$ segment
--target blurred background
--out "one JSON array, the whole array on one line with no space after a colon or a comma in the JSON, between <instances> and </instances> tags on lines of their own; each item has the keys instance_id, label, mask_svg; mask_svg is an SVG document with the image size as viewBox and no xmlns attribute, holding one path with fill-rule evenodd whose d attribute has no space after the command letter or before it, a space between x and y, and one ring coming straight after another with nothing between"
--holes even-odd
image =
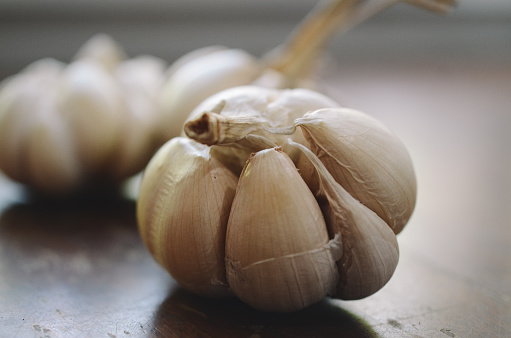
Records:
<instances>
[{"instance_id":1,"label":"blurred background","mask_svg":"<svg viewBox=\"0 0 511 338\"><path fill-rule=\"evenodd\" d=\"M101 32L110 34L124 46L128 55L151 54L162 58L170 62L187 52L206 45L220 44L235 48L242 48L258 56L268 51L283 41L295 26L315 4L317 0L259 0L255 1L223 0L155 0L150 2L133 0L113 1L92 0L84 1L51 0L47 1L25 0L1 0L0 8L0 77L4 77L18 71L32 61L50 56L66 62L71 58L82 43L95 34ZM397 5L354 29L348 34L336 37L330 49L337 59L343 61L353 60L375 62L397 57L405 59L413 58L426 59L440 52L442 57L475 61L480 60L499 62L507 61L511 54L511 2L507 0L459 0L455 11L445 18L403 3Z\"/></svg>"},{"instance_id":2,"label":"blurred background","mask_svg":"<svg viewBox=\"0 0 511 338\"><path fill-rule=\"evenodd\" d=\"M456 8L444 17L401 2L345 34L336 36L329 48L330 60L322 75L321 87L331 96L347 106L369 113L382 121L400 137L408 148L416 168L418 187L417 206L407 227L398 237L401 256L396 273L386 287L372 297L356 302L331 301L335 306L362 319L369 330L354 329L362 337L407 337L415 335L426 337L502 337L511 335L511 62L511 0L459 0ZM257 56L261 56L283 42L292 30L315 5L317 0L172 0L134 1L0 0L0 80L15 73L34 61L48 56L68 62L84 42L96 33L108 33L122 45L129 56L150 54L171 62L186 53L200 47L217 44L244 49ZM76 313L74 300L86 296L92 306L73 318L76 330L90 329L89 320L96 320L96 308L104 308L103 299L113 302L104 313L119 316L120 329L142 334L142 324L159 329L173 328L164 310L161 322L154 323L154 309L181 303L198 308L214 319L218 306L207 307L198 300L175 302L175 286L166 290L170 277L154 264L138 238L131 204L129 204L130 227L115 228L115 236L104 236L107 226L98 230L100 235L83 238L72 233L82 244L84 257L95 263L94 243L103 238L105 248L121 248L110 259L126 256L123 247L134 248L140 260L118 265L118 278L131 283L120 291L115 283L103 283L100 292L85 284L69 293L68 312ZM67 324L55 316L55 306L65 310L66 305L42 302L39 279L25 289L17 287L19 280L32 282L20 273L7 282L0 281L0 297L16 289L30 307L47 310L47 316L26 323L53 325L52 332L67 329ZM10 252L14 244L19 252L45 250L66 258L68 247L59 251L26 240L26 233L43 233L57 243L65 243L67 232L40 230L40 219L38 215L29 230L12 233L4 230L0 251ZM18 187L0 175L0 228L17 229L27 223L24 209L12 216L13 204L23 199ZM13 296L12 305L2 315L19 334L31 331L19 319L18 298ZM242 315L245 326L278 328L278 324L249 313ZM326 308L332 331L342 332L344 324L335 325L339 313ZM117 321L98 324L95 332L103 334L117 329ZM239 320L220 315L223 324L239 330ZM302 321L291 318L281 331L289 333ZM174 325L200 326L200 319L194 317ZM98 278L112 279L111 270L98 270ZM57 212L47 217L51 225L62 216ZM308 333L317 333L317 327L311 321ZM66 269L54 268L63 275L69 275ZM102 224L100 219L92 219L91 224ZM64 279L62 287L74 286ZM23 266L16 259L11 266ZM219 325L212 320L210 329ZM118 234L128 234L129 241Z\"/></svg>"}]
</instances>

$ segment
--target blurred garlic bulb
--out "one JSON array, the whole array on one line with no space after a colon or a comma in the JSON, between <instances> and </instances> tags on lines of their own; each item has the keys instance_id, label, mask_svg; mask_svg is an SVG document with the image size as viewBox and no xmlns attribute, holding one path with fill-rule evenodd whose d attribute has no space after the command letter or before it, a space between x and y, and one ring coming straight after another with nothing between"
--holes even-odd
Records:
<instances>
[{"instance_id":1,"label":"blurred garlic bulb","mask_svg":"<svg viewBox=\"0 0 511 338\"><path fill-rule=\"evenodd\" d=\"M162 117L161 138L167 140L182 133L183 123L190 112L201 102L206 98L222 90L250 83L256 79L260 74L262 66L256 58L243 50L212 46L197 50L185 55L176 61L169 69L167 79L158 98Z\"/></svg>"},{"instance_id":2,"label":"blurred garlic bulb","mask_svg":"<svg viewBox=\"0 0 511 338\"><path fill-rule=\"evenodd\" d=\"M303 89L279 90L250 86L227 89L212 96L198 106L185 126L186 135L194 140L188 140L186 149L194 153L200 151L207 160L216 163L225 177L234 177L221 185L219 173L200 164L190 165L179 154L171 155L177 143L184 144L184 138L176 138L162 148L163 155L157 155L144 173L137 205L139 228L145 243L156 258L185 288L192 290L189 280L201 279L199 294L214 296L221 295L202 286L205 280L212 290L221 285L258 310L283 312L298 310L318 301L327 295L344 299L357 299L369 296L383 287L391 277L397 265L399 252L395 235L405 225L415 206L416 183L412 164L404 145L382 124L362 113L340 107L331 99L314 91ZM318 189L312 192L296 166L308 160L317 177ZM208 270L192 269L188 272L183 268L190 259L199 266L214 266L224 270L215 274L226 278L212 278ZM225 255L225 266L211 263L211 258ZM204 237L211 241L224 241L226 248L203 243ZM183 202L185 188L190 196L189 204ZM232 194L233 181L237 181L236 192Z\"/></svg>"},{"instance_id":3,"label":"blurred garlic bulb","mask_svg":"<svg viewBox=\"0 0 511 338\"><path fill-rule=\"evenodd\" d=\"M158 145L155 135L159 123L156 102L156 94L162 86L164 78L165 62L155 57L143 56L132 59L125 59L124 51L107 35L97 35L83 45L73 62L65 64L52 59L43 59L32 64L18 74L4 80L0 88L0 169L14 179L44 193L67 193L78 190L92 183L104 183L114 185L143 169Z\"/></svg>"}]
</instances>

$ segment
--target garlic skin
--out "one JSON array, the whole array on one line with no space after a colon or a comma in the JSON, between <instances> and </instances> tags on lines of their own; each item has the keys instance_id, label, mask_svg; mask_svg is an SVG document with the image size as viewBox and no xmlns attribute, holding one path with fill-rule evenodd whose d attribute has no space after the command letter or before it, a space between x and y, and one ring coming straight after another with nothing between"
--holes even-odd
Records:
<instances>
[{"instance_id":1,"label":"garlic skin","mask_svg":"<svg viewBox=\"0 0 511 338\"><path fill-rule=\"evenodd\" d=\"M258 143L263 138L269 141L264 147L282 146L285 152L290 156L293 161L297 160L300 152L287 145L288 136L272 133L262 127L275 128L280 128L292 125L294 120L302 116L307 112L326 107L339 107L338 103L326 96L312 90L300 88L283 90L253 86L240 86L221 91L205 100L192 111L185 124L184 133L189 137L199 142L210 145L216 144L223 145L230 145L238 143L249 135L247 149L235 149L228 147L217 147L215 151L219 157L230 158L230 169L239 174L251 152L261 150ZM291 136L294 141L301 143L307 142L299 132ZM208 112L214 112L227 120L217 121L213 118L217 116ZM209 125L205 124L204 116L205 112ZM229 118L234 119L233 124L229 123Z\"/></svg>"},{"instance_id":2,"label":"garlic skin","mask_svg":"<svg viewBox=\"0 0 511 338\"><path fill-rule=\"evenodd\" d=\"M13 179L45 194L66 194L76 192L91 185L106 183L113 186L142 170L159 144L154 134L159 127L156 95L163 84L166 63L160 59L148 56L127 59L117 43L105 35L97 35L83 45L70 65L51 59L43 59L32 64L19 73L4 80L0 87L0 169Z\"/></svg>"},{"instance_id":3,"label":"garlic skin","mask_svg":"<svg viewBox=\"0 0 511 338\"><path fill-rule=\"evenodd\" d=\"M335 243L330 243L324 219L314 197L300 177L293 163L286 154L278 148L260 151L249 158L241 174L229 217L226 240L226 254L227 276L230 287L239 298L253 307L265 311L285 312L298 310L317 302L325 297L337 283L337 273L335 262L340 256L340 247Z\"/></svg>"},{"instance_id":4,"label":"garlic skin","mask_svg":"<svg viewBox=\"0 0 511 338\"><path fill-rule=\"evenodd\" d=\"M306 114L295 121L295 126L300 126L310 148L320 159L337 182L342 186L356 199L373 211L391 227L396 234L402 230L410 218L416 202L417 186L412 161L403 143L387 128L379 121L365 114L352 109L339 108L335 109L321 109Z\"/></svg>"},{"instance_id":5,"label":"garlic skin","mask_svg":"<svg viewBox=\"0 0 511 338\"><path fill-rule=\"evenodd\" d=\"M137 217L139 228L143 241L157 261L167 270L182 287L198 294L215 297L228 295L228 290L224 262L225 235L230 206L233 200L238 179L209 153L211 149L189 139L179 137L173 139L160 148L148 165L144 172L137 207Z\"/></svg>"}]
</instances>

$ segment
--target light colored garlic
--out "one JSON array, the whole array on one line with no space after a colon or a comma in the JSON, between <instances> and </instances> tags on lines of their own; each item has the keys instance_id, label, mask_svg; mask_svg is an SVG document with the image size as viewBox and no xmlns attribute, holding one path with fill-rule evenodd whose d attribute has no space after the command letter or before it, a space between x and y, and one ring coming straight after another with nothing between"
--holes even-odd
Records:
<instances>
[{"instance_id":1,"label":"light colored garlic","mask_svg":"<svg viewBox=\"0 0 511 338\"><path fill-rule=\"evenodd\" d=\"M206 98L222 90L250 83L260 75L262 66L257 59L245 51L237 49L230 49L223 47L210 47L191 52L177 60L171 67L166 81L158 98L162 117L161 130L161 137L164 141L181 134L184 121L191 111Z\"/></svg>"},{"instance_id":2,"label":"light colored garlic","mask_svg":"<svg viewBox=\"0 0 511 338\"><path fill-rule=\"evenodd\" d=\"M187 145L206 153L208 161L214 161L225 171L239 175L236 191L230 198L218 197L216 206L223 208L221 213L210 213L212 202L210 190L202 192L203 182L210 175L203 165L184 164L179 154L173 155L167 150L154 158L144 174L137 204L139 225L144 241L158 261L186 288L193 289L186 280L200 278L205 284L216 285L206 271L201 273L185 270L188 259L198 262L194 255L204 251L201 242L203 237L214 238L224 230L210 236L210 226L201 227L200 216L192 216L200 209L213 216L209 221L219 224L225 221L222 215L229 214L225 237L226 280L222 285L251 306L266 311L294 311L315 303L327 295L344 299L356 299L368 296L382 288L391 277L397 265L399 252L395 235L384 219L359 200L365 193L393 212L410 215L414 207L416 184L410 159L403 146L389 130L365 114L338 107L335 102L321 94L305 89L276 90L250 86L243 86L222 91L203 102L191 116L199 116L186 124L185 132L191 139ZM358 174L336 183L326 164L330 166L329 153L337 160L347 156L350 171ZM300 175L297 166L307 160L318 179L318 190L313 193ZM180 137L166 144L162 149L173 149L185 139ZM178 187L175 171L186 177L186 188ZM390 195L399 206L397 210L386 205ZM348 192L358 179L360 186L353 196ZM169 229L182 229L182 223L192 230L184 234ZM185 188L190 195L190 201L183 203ZM239 166L243 163L241 173L233 168L233 163ZM206 288L195 292L207 295ZM316 108L322 105L334 106L326 109ZM192 247L186 249L181 245L185 242ZM194 252L186 258L182 252ZM344 162L334 162L338 166L343 167ZM213 254L221 251L206 249ZM224 189L233 189L229 183Z\"/></svg>"},{"instance_id":3,"label":"light colored garlic","mask_svg":"<svg viewBox=\"0 0 511 338\"><path fill-rule=\"evenodd\" d=\"M260 310L280 312L298 310L321 300L329 293L333 293L338 277L335 262L340 257L341 249L337 239L330 241L322 213L312 194L298 173L293 163L286 154L278 148L260 151L249 158L241 174L229 218L226 240L226 261L228 282L234 293L242 300Z\"/></svg>"},{"instance_id":4,"label":"light colored garlic","mask_svg":"<svg viewBox=\"0 0 511 338\"><path fill-rule=\"evenodd\" d=\"M26 183L40 190L50 189L57 192L65 191L74 185L81 175L80 165L74 150L72 136L65 123L56 113L50 101L55 99L57 95L55 79L65 66L61 63L51 59L43 59L31 65L26 71L31 75L22 74L3 84L0 90L0 168L7 175L15 180ZM38 114L33 113L34 107L38 107Z\"/></svg>"},{"instance_id":5,"label":"light colored garlic","mask_svg":"<svg viewBox=\"0 0 511 338\"><path fill-rule=\"evenodd\" d=\"M225 235L229 211L234 195L238 179L218 161L210 155L210 148L185 138L177 137L165 144L150 161L144 173L137 206L137 215L141 236L146 246L159 263L166 268L180 285L195 293L211 296L227 295L228 290L224 262Z\"/></svg>"},{"instance_id":6,"label":"light colored garlic","mask_svg":"<svg viewBox=\"0 0 511 338\"><path fill-rule=\"evenodd\" d=\"M81 48L73 62L66 64L50 59L41 60L30 65L21 72L3 81L0 90L0 169L12 178L44 193L70 193L99 182L114 185L143 169L159 144L155 134L159 127L159 120L156 102L156 94L163 85L166 62L148 55L126 60L124 53L112 39L105 35L95 36Z\"/></svg>"}]
</instances>

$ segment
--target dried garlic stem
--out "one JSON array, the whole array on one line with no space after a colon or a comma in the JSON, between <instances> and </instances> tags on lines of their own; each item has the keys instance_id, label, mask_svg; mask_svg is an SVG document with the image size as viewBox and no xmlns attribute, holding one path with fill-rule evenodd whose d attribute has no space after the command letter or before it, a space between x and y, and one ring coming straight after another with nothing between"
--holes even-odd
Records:
<instances>
[{"instance_id":1,"label":"dried garlic stem","mask_svg":"<svg viewBox=\"0 0 511 338\"><path fill-rule=\"evenodd\" d=\"M263 125L267 123L267 120L258 116L248 115L229 116L223 115L213 112L205 112L199 117L186 123L184 127L185 134L190 138L200 143L208 145L223 145L236 143L242 139L255 132L264 130Z\"/></svg>"},{"instance_id":2,"label":"dried garlic stem","mask_svg":"<svg viewBox=\"0 0 511 338\"><path fill-rule=\"evenodd\" d=\"M363 0L326 0L310 13L293 33L286 44L269 53L268 62L269 68L275 69L286 76L287 83L282 84L291 88L295 82L309 73L327 43L337 33L348 30L380 12L400 2L406 2L419 7L439 13L446 13L456 4L456 0L381 0L377 1Z\"/></svg>"},{"instance_id":3,"label":"dried garlic stem","mask_svg":"<svg viewBox=\"0 0 511 338\"><path fill-rule=\"evenodd\" d=\"M453 8L456 4L456 0L403 0L406 2L416 6L442 14L447 12Z\"/></svg>"},{"instance_id":4,"label":"dried garlic stem","mask_svg":"<svg viewBox=\"0 0 511 338\"><path fill-rule=\"evenodd\" d=\"M309 71L313 63L315 58L327 42L339 28L350 13L352 8L362 0L328 0L324 2L321 2L317 9L307 16L301 25L294 32L285 45L277 52L277 56L268 60L269 67L278 71L284 74L288 77L288 81L292 82L301 77Z\"/></svg>"}]
</instances>

